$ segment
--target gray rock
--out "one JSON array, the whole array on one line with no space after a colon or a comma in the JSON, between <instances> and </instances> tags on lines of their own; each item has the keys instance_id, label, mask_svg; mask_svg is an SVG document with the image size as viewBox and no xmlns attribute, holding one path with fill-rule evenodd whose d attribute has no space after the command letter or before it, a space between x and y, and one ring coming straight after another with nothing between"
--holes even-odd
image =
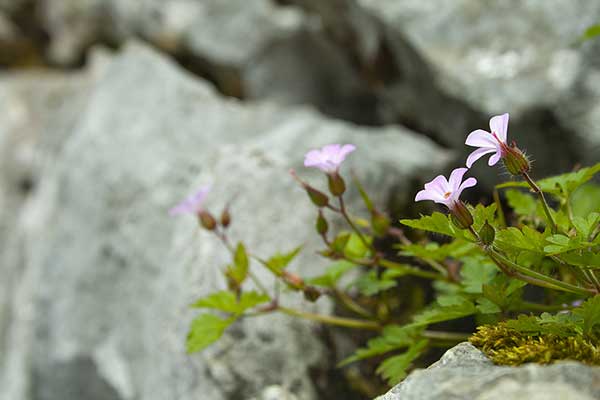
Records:
<instances>
[{"instance_id":1,"label":"gray rock","mask_svg":"<svg viewBox=\"0 0 600 400\"><path fill-rule=\"evenodd\" d=\"M517 400L591 400L600 398L600 368L587 366L576 362L562 362L547 366L532 364L516 367L496 366L477 349L468 343L461 343L445 353L439 361L426 369L413 371L405 380L376 400L500 400L504 399Z\"/></svg>"},{"instance_id":2,"label":"gray rock","mask_svg":"<svg viewBox=\"0 0 600 400\"><path fill-rule=\"evenodd\" d=\"M281 316L244 320L230 329L222 340L201 354L186 355L184 345L187 328L195 313L187 307L196 298L224 285L219 268L227 262L226 251L205 232L197 232L193 218L169 219L167 209L199 184L214 183L207 207L216 212L232 198L233 240L243 239L256 254L265 255L303 243L307 247L292 268L304 275L317 275L325 263L312 255L319 245L311 230L315 212L305 195L286 173L290 167L301 169L305 150L332 142L351 142L359 146L345 168L355 168L380 205L395 191L409 199L410 179L443 167L451 155L415 134L399 127L363 128L331 120L309 109L288 109L269 103L245 104L219 97L208 84L197 80L156 53L139 45L131 45L107 67L62 149L58 162L45 170L39 189L23 211L24 221L18 226L24 236L25 271L14 295L24 313L11 323L13 331L22 333L18 345L8 342L10 365L3 372L9 400L33 400L110 399L232 399L269 398L266 389L274 385L298 400L318 398L308 369L327 366L327 353L314 333L314 325ZM308 309L327 313L331 305L321 300ZM298 172L315 183L324 180L313 170ZM19 375L25 380L15 387L7 377ZM287 304L301 306L301 299L288 295ZM269 283L268 273L260 269L257 275ZM350 203L356 205L358 195L350 192Z\"/></svg>"},{"instance_id":3,"label":"gray rock","mask_svg":"<svg viewBox=\"0 0 600 400\"><path fill-rule=\"evenodd\" d=\"M50 57L56 62L70 64L79 59L91 44L101 39L119 43L131 37L143 38L167 50L190 52L218 65L240 67L246 63L271 41L296 29L300 20L298 11L288 7L278 6L269 0L258 0L249 4L242 0L205 0L201 1L185 0L57 0L40 0L42 22L51 35Z\"/></svg>"},{"instance_id":4,"label":"gray rock","mask_svg":"<svg viewBox=\"0 0 600 400\"><path fill-rule=\"evenodd\" d=\"M487 117L508 111L511 115L510 135L532 154L540 173L564 171L583 159L597 160L597 139L594 114L597 103L597 61L598 48L589 43L583 46L574 45L586 28L596 23L600 17L600 3L582 0L566 3L559 0L543 2L528 1L509 3L500 0L484 2L474 0L446 1L440 0L431 1L357 0L387 24L393 43L406 37L430 66L412 80L421 83L416 85L404 79L387 88L387 101L382 102L381 114L389 120L415 121L415 126L429 132L439 140L456 148L464 142L464 136L473 129L487 126ZM407 53L395 51L396 59ZM433 111L436 115L428 120Z\"/></svg>"}]
</instances>

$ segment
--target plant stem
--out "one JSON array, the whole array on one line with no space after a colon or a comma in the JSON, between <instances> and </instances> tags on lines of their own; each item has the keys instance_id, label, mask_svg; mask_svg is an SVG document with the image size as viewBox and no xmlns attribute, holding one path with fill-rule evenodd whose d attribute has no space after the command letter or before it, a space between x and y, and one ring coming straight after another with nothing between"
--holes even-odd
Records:
<instances>
[{"instance_id":1,"label":"plant stem","mask_svg":"<svg viewBox=\"0 0 600 400\"><path fill-rule=\"evenodd\" d=\"M372 319L375 317L371 313L351 298L349 295L342 291L335 288L332 292L341 302L347 309L354 312L359 315L366 318Z\"/></svg>"},{"instance_id":2,"label":"plant stem","mask_svg":"<svg viewBox=\"0 0 600 400\"><path fill-rule=\"evenodd\" d=\"M294 309L280 306L275 309L287 314L293 316L315 321L321 322L326 324L368 330L381 330L382 326L378 323L373 321L332 316L312 313Z\"/></svg>"},{"instance_id":3,"label":"plant stem","mask_svg":"<svg viewBox=\"0 0 600 400\"><path fill-rule=\"evenodd\" d=\"M373 255L377 253L373 245L368 242L362 233L354 223L351 219L347 212L343 198L343 196L339 196L340 212L343 217L351 228L358 236L362 242L364 246L368 248L372 251Z\"/></svg>"},{"instance_id":4,"label":"plant stem","mask_svg":"<svg viewBox=\"0 0 600 400\"><path fill-rule=\"evenodd\" d=\"M561 304L553 305L549 305L539 304L531 302L523 301L516 307L510 309L510 311L531 311L548 312L568 310L572 308L571 306Z\"/></svg>"},{"instance_id":5,"label":"plant stem","mask_svg":"<svg viewBox=\"0 0 600 400\"><path fill-rule=\"evenodd\" d=\"M426 330L421 333L422 337L430 339L457 342L468 340L468 339L472 334L455 332L437 331L428 331Z\"/></svg>"},{"instance_id":6,"label":"plant stem","mask_svg":"<svg viewBox=\"0 0 600 400\"><path fill-rule=\"evenodd\" d=\"M552 233L557 233L558 229L555 221L551 214L549 206L542 191L539 187L531 178L527 172L524 172L522 175L525 180L535 193L537 194L541 201L545 213L548 221L551 226Z\"/></svg>"},{"instance_id":7,"label":"plant stem","mask_svg":"<svg viewBox=\"0 0 600 400\"><path fill-rule=\"evenodd\" d=\"M386 268L393 269L400 269L406 271L407 275L412 275L428 279L437 280L442 280L446 281L448 278L444 275L428 271L424 271L418 268L413 267L405 264L398 263L384 259L378 260L378 264Z\"/></svg>"},{"instance_id":8,"label":"plant stem","mask_svg":"<svg viewBox=\"0 0 600 400\"><path fill-rule=\"evenodd\" d=\"M509 276L513 276L524 281L534 285L548 288L582 295L589 296L595 293L594 291L569 284L523 267L511 261L493 249L488 249L487 253L490 257L498 266L501 270Z\"/></svg>"},{"instance_id":9,"label":"plant stem","mask_svg":"<svg viewBox=\"0 0 600 400\"><path fill-rule=\"evenodd\" d=\"M497 187L495 187L493 191L493 197L494 201L497 206L498 218L499 225L503 227L506 227L506 220L504 212L502 205L500 201L499 194Z\"/></svg>"}]
</instances>

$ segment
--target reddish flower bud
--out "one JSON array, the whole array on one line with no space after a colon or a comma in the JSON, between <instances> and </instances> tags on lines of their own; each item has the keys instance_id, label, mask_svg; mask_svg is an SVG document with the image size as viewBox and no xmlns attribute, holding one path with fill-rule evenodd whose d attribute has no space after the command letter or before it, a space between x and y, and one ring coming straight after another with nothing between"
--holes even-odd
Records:
<instances>
[{"instance_id":1,"label":"reddish flower bud","mask_svg":"<svg viewBox=\"0 0 600 400\"><path fill-rule=\"evenodd\" d=\"M303 290L305 285L303 279L297 275L286 271L282 271L282 278L287 285L292 288L298 290Z\"/></svg>"},{"instance_id":2,"label":"reddish flower bud","mask_svg":"<svg viewBox=\"0 0 600 400\"><path fill-rule=\"evenodd\" d=\"M320 298L321 294L321 292L316 288L312 286L306 286L303 291L303 292L305 299L311 302L314 302Z\"/></svg>"},{"instance_id":3,"label":"reddish flower bud","mask_svg":"<svg viewBox=\"0 0 600 400\"><path fill-rule=\"evenodd\" d=\"M226 228L230 225L231 221L231 215L227 206L221 213L220 222L223 227Z\"/></svg>"},{"instance_id":4,"label":"reddish flower bud","mask_svg":"<svg viewBox=\"0 0 600 400\"><path fill-rule=\"evenodd\" d=\"M198 213L198 215L199 221L201 226L207 230L211 231L215 230L217 223L215 219L208 211L203 210Z\"/></svg>"},{"instance_id":5,"label":"reddish flower bud","mask_svg":"<svg viewBox=\"0 0 600 400\"><path fill-rule=\"evenodd\" d=\"M329 204L329 200L327 195L320 191L308 185L304 185L304 188L309 196L309 197L313 203L314 204L318 207L325 207Z\"/></svg>"},{"instance_id":6,"label":"reddish flower bud","mask_svg":"<svg viewBox=\"0 0 600 400\"><path fill-rule=\"evenodd\" d=\"M467 229L473 225L473 218L470 212L463 202L459 200L451 205L450 210L452 222L458 227L462 229Z\"/></svg>"},{"instance_id":7,"label":"reddish flower bud","mask_svg":"<svg viewBox=\"0 0 600 400\"><path fill-rule=\"evenodd\" d=\"M336 171L328 174L328 180L329 190L331 194L337 197L343 195L346 190L346 186L344 181L340 174Z\"/></svg>"}]
</instances>

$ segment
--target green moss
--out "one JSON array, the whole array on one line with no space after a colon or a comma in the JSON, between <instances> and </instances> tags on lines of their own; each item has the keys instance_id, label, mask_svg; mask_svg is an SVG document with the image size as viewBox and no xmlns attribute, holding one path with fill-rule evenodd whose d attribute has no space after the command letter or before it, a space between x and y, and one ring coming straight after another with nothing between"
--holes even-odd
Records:
<instances>
[{"instance_id":1,"label":"green moss","mask_svg":"<svg viewBox=\"0 0 600 400\"><path fill-rule=\"evenodd\" d=\"M519 365L524 363L533 362L545 364L560 360L574 360L593 365L600 365L600 347L596 339L577 334L566 336L547 333L535 334L521 332L507 327L507 323L503 322L498 324L480 326L475 334L469 339L471 343L485 353L494 363L502 365Z\"/></svg>"}]
</instances>

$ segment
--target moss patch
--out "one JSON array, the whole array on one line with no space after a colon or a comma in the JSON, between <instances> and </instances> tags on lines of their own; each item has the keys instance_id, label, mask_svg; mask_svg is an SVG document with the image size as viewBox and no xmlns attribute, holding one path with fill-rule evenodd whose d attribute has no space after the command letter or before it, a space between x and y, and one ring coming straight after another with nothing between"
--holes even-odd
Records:
<instances>
[{"instance_id":1,"label":"moss patch","mask_svg":"<svg viewBox=\"0 0 600 400\"><path fill-rule=\"evenodd\" d=\"M471 343L485 353L494 363L502 365L519 365L524 363L533 362L545 364L560 360L574 360L593 365L600 365L600 348L598 338L585 337L579 334L564 336L553 334L535 334L523 333L509 327L503 322L495 325L486 325L478 327L477 332L469 339Z\"/></svg>"}]
</instances>

